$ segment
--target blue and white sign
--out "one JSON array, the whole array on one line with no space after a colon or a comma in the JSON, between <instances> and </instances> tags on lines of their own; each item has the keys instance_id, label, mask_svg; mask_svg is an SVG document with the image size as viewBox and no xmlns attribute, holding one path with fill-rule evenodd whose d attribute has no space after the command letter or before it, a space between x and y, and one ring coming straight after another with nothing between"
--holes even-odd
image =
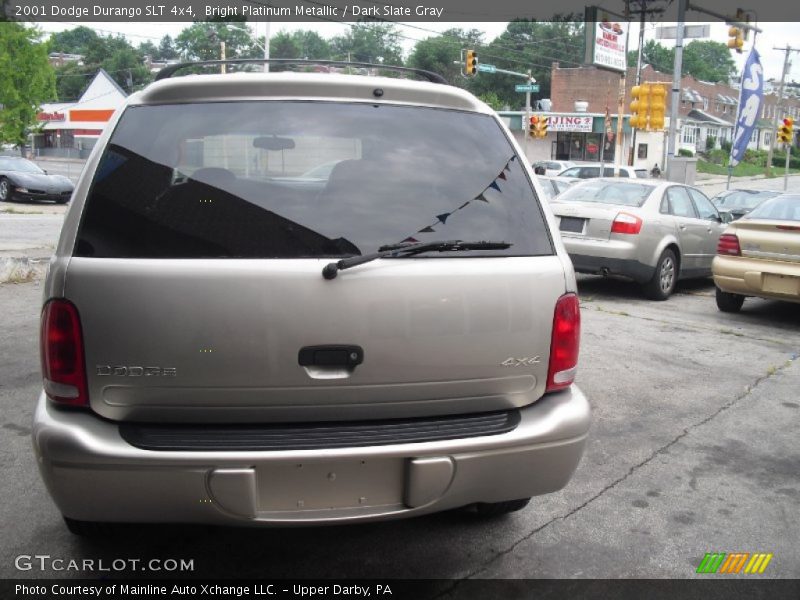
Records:
<instances>
[{"instance_id":1,"label":"blue and white sign","mask_svg":"<svg viewBox=\"0 0 800 600\"><path fill-rule=\"evenodd\" d=\"M738 111L730 157L730 165L735 166L743 159L754 128L763 103L763 71L758 52L753 48L746 62L742 76Z\"/></svg>"}]
</instances>

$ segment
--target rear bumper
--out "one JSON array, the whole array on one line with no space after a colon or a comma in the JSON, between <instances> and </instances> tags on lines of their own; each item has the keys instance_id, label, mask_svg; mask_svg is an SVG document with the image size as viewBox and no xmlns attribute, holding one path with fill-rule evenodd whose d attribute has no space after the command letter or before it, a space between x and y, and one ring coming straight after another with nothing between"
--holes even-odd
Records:
<instances>
[{"instance_id":1,"label":"rear bumper","mask_svg":"<svg viewBox=\"0 0 800 600\"><path fill-rule=\"evenodd\" d=\"M576 272L588 274L618 275L630 278L639 283L645 283L651 280L655 271L654 267L643 264L634 259L592 256L580 254L569 254Z\"/></svg>"},{"instance_id":2,"label":"rear bumper","mask_svg":"<svg viewBox=\"0 0 800 600\"><path fill-rule=\"evenodd\" d=\"M130 445L119 435L119 426L88 413L57 409L41 394L34 419L33 442L41 473L55 503L64 515L78 520L120 522L171 522L250 525L290 525L370 521L426 514L479 502L495 502L529 497L559 490L567 484L582 455L590 423L590 406L583 394L574 384L570 389L546 396L520 411L521 421L514 430L498 435L420 443L333 449L251 452L201 452L144 450Z\"/></svg>"},{"instance_id":3,"label":"rear bumper","mask_svg":"<svg viewBox=\"0 0 800 600\"><path fill-rule=\"evenodd\" d=\"M800 264L788 262L768 261L745 257L734 257L718 255L714 258L712 266L714 282L719 289L726 292L794 302L800 302Z\"/></svg>"}]
</instances>

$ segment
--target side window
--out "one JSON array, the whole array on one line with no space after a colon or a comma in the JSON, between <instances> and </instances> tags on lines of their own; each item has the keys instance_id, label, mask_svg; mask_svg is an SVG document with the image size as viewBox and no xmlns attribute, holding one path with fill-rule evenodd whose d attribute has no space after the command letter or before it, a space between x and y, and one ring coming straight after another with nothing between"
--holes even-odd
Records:
<instances>
[{"instance_id":1,"label":"side window","mask_svg":"<svg viewBox=\"0 0 800 600\"><path fill-rule=\"evenodd\" d=\"M580 178L593 178L599 176L599 167L581 167Z\"/></svg>"},{"instance_id":2,"label":"side window","mask_svg":"<svg viewBox=\"0 0 800 600\"><path fill-rule=\"evenodd\" d=\"M568 177L579 177L580 175L580 169L576 167L574 167L564 171L561 175L561 176Z\"/></svg>"},{"instance_id":3,"label":"side window","mask_svg":"<svg viewBox=\"0 0 800 600\"><path fill-rule=\"evenodd\" d=\"M710 220L718 220L719 216L718 212L711 202L699 191L691 188L687 188L689 193L693 200L698 213L701 219Z\"/></svg>"},{"instance_id":4,"label":"side window","mask_svg":"<svg viewBox=\"0 0 800 600\"><path fill-rule=\"evenodd\" d=\"M629 174L627 170L623 169L620 169L619 173L619 177L622 178L629 178Z\"/></svg>"},{"instance_id":5,"label":"side window","mask_svg":"<svg viewBox=\"0 0 800 600\"><path fill-rule=\"evenodd\" d=\"M692 201L684 187L673 186L667 189L666 195L669 205L669 213L675 216L693 218L697 218Z\"/></svg>"}]
</instances>

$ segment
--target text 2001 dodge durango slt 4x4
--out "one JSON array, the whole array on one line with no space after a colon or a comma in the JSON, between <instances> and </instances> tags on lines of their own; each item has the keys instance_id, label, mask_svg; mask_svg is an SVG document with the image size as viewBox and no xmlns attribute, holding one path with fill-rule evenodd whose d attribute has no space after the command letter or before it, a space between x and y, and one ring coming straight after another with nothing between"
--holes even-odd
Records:
<instances>
[{"instance_id":1,"label":"text 2001 dodge durango slt 4x4","mask_svg":"<svg viewBox=\"0 0 800 600\"><path fill-rule=\"evenodd\" d=\"M35 414L33 441L46 486L73 533L96 533L100 522L166 522L269 525L356 522L418 515L474 505L481 514L499 514L524 507L530 497L563 488L582 456L590 421L589 403L575 385L580 322L574 271L526 160L497 115L477 98L429 73L430 81L371 76L275 72L168 77L131 96L103 134L79 181L46 281L41 326L43 389Z\"/></svg>"}]
</instances>

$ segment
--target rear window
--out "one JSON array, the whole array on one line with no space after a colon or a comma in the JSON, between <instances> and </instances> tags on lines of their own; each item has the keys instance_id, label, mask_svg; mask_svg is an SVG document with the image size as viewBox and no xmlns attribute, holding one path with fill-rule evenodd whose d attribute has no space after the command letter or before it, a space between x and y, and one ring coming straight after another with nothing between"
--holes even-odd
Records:
<instances>
[{"instance_id":1,"label":"rear window","mask_svg":"<svg viewBox=\"0 0 800 600\"><path fill-rule=\"evenodd\" d=\"M558 202L588 202L621 205L640 208L656 186L630 182L621 182L602 180L590 180L570 187L558 196Z\"/></svg>"},{"instance_id":2,"label":"rear window","mask_svg":"<svg viewBox=\"0 0 800 600\"><path fill-rule=\"evenodd\" d=\"M336 257L366 254L392 243L439 240L504 241L512 244L507 250L458 252L453 257L553 254L548 230L525 170L499 124L490 116L442 109L345 103L261 101L131 107L122 115L97 169L78 236L77 256L148 258L281 258Z\"/></svg>"},{"instance_id":3,"label":"rear window","mask_svg":"<svg viewBox=\"0 0 800 600\"><path fill-rule=\"evenodd\" d=\"M784 195L766 200L742 219L759 219L770 220L793 221L800 221L800 195Z\"/></svg>"}]
</instances>

